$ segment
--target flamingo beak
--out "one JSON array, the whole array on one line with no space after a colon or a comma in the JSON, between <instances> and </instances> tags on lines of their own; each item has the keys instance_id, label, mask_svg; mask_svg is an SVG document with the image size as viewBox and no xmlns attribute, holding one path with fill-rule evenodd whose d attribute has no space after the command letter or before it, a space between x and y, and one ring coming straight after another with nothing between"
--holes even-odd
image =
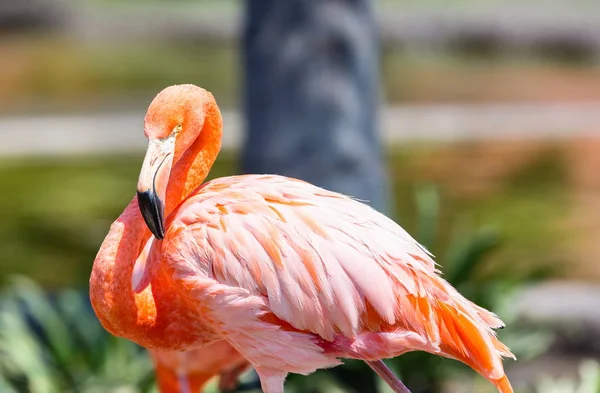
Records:
<instances>
[{"instance_id":1,"label":"flamingo beak","mask_svg":"<svg viewBox=\"0 0 600 393\"><path fill-rule=\"evenodd\" d=\"M137 188L138 204L142 215L146 224L152 233L157 239L162 240L165 234L164 221L164 211L166 190L172 165L175 143L175 137L169 137L162 139L150 139L148 149L142 167L138 182Z\"/></svg>"}]
</instances>

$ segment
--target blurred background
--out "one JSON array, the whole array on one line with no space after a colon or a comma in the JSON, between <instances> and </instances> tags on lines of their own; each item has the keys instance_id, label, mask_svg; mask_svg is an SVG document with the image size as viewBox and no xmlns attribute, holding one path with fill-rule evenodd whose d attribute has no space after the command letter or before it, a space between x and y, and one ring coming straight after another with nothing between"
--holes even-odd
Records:
<instances>
[{"instance_id":1,"label":"blurred background","mask_svg":"<svg viewBox=\"0 0 600 393\"><path fill-rule=\"evenodd\" d=\"M372 9L358 7L359 0L335 0L339 7L357 6L353 12L373 14L345 32L349 34L372 22L375 42L361 41L356 53L366 53L367 75L359 108L370 107L356 128L372 140L370 161L383 163L376 186L377 208L388 213L436 255L446 278L470 299L498 313L508 326L498 333L520 360L505 362L516 391L526 393L600 393L600 235L600 3L592 0L519 1L515 0L379 0L371 3ZM257 152L248 138L277 107L262 115L251 104L260 100L261 85L251 86L262 68L252 61L251 40L243 40L246 12L242 0L0 0L0 392L147 392L155 390L150 360L136 345L107 335L96 320L87 297L87 284L94 257L110 225L133 196L145 148L142 130L144 112L155 94L169 84L194 83L214 93L225 118L224 149L210 177L216 177L278 166L258 165L270 152ZM415 352L388 362L414 392L492 392L487 382L456 362ZM387 392L361 362L348 362L345 366L306 377L290 376L286 392ZM333 12L328 22L342 21L346 14ZM249 392L255 385L251 375L241 389ZM362 64L359 56L349 57L344 64ZM287 92L270 92L272 101ZM280 172L294 174L294 166ZM314 144L319 135L306 139ZM367 191L358 178L359 190Z\"/></svg>"}]
</instances>

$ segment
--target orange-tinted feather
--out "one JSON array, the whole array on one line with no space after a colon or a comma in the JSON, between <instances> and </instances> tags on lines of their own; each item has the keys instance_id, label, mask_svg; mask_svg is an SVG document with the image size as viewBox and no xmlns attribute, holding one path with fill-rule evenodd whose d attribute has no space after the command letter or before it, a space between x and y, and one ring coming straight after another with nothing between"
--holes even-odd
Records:
<instances>
[{"instance_id":1,"label":"orange-tinted feather","mask_svg":"<svg viewBox=\"0 0 600 393\"><path fill-rule=\"evenodd\" d=\"M445 304L439 304L435 309L441 325L441 348L445 355L461 361L467 364L491 382L495 384L502 393L512 393L513 391L507 378L504 374L499 363L498 355L514 357L507 348L499 342L493 333L485 327L477 326L465 312L459 308L454 308Z\"/></svg>"}]
</instances>

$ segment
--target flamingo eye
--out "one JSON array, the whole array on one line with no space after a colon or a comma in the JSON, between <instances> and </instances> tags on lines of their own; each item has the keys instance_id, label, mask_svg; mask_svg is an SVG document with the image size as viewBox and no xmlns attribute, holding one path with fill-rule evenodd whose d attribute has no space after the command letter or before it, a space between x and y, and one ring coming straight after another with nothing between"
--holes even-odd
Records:
<instances>
[{"instance_id":1,"label":"flamingo eye","mask_svg":"<svg viewBox=\"0 0 600 393\"><path fill-rule=\"evenodd\" d=\"M182 124L179 124L174 127L169 135L161 139L165 140L170 139L176 137L178 133L183 129Z\"/></svg>"},{"instance_id":2,"label":"flamingo eye","mask_svg":"<svg viewBox=\"0 0 600 393\"><path fill-rule=\"evenodd\" d=\"M170 134L166 136L161 138L157 138L158 141L162 141L163 142L169 140L174 140L174 139L178 133L183 129L182 124L179 124L173 128Z\"/></svg>"}]
</instances>

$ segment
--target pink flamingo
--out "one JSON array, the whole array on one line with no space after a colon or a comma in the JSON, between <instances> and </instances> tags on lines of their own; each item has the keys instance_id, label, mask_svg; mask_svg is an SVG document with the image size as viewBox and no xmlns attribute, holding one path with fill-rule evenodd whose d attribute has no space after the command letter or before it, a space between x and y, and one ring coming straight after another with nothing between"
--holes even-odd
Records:
<instances>
[{"instance_id":1,"label":"pink flamingo","mask_svg":"<svg viewBox=\"0 0 600 393\"><path fill-rule=\"evenodd\" d=\"M418 349L462 361L493 383L501 393L513 392L502 366L502 357L515 357L496 337L492 329L504 326L494 314L472 303L441 278L429 253L396 223L361 202L302 181L274 175L250 175L221 178L202 184L221 149L222 119L213 95L195 85L181 85L164 88L149 105L144 128L149 144L134 199L113 224L95 260L90 282L90 293L95 312L106 329L154 351L192 351L223 340L252 364L258 373L264 393L282 393L287 373L309 374L318 369L340 365L340 358L364 359L396 392L409 392L381 361Z\"/></svg>"}]
</instances>

